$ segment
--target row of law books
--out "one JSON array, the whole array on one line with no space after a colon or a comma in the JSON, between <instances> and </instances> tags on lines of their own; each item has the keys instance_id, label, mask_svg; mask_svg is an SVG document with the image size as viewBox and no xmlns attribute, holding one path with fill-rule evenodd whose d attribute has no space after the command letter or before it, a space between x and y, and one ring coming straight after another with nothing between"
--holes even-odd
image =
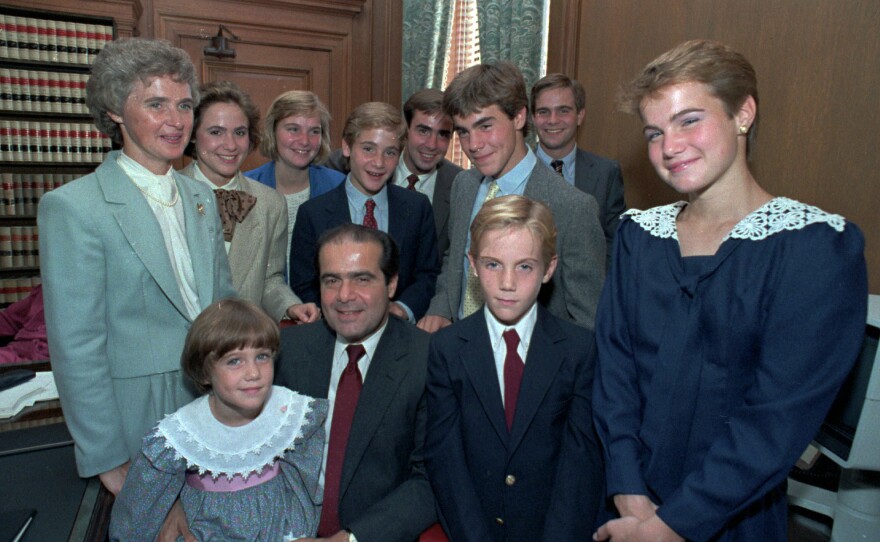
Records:
<instances>
[{"instance_id":1,"label":"row of law books","mask_svg":"<svg viewBox=\"0 0 880 542\"><path fill-rule=\"evenodd\" d=\"M33 277L0 278L0 304L11 304L24 298L29 294L31 290L41 283L40 276L31 276Z\"/></svg>"},{"instance_id":2,"label":"row of law books","mask_svg":"<svg viewBox=\"0 0 880 542\"><path fill-rule=\"evenodd\" d=\"M5 269L27 267L39 267L39 238L37 226L0 226L0 267Z\"/></svg>"},{"instance_id":3,"label":"row of law books","mask_svg":"<svg viewBox=\"0 0 880 542\"><path fill-rule=\"evenodd\" d=\"M0 161L13 162L97 163L103 160L104 155L112 149L111 139L99 131L93 124L79 123L66 123L18 120L1 120L0 125Z\"/></svg>"},{"instance_id":4,"label":"row of law books","mask_svg":"<svg viewBox=\"0 0 880 542\"><path fill-rule=\"evenodd\" d=\"M53 19L48 13L43 17L38 16L24 17L0 13L0 58L30 61L88 65L92 63L105 44L113 39L113 26L105 24L90 24Z\"/></svg>"},{"instance_id":5,"label":"row of law books","mask_svg":"<svg viewBox=\"0 0 880 542\"><path fill-rule=\"evenodd\" d=\"M72 114L87 114L88 110L85 103L86 86L89 75L82 73L70 73L22 69L0 68L0 109L7 111Z\"/></svg>"},{"instance_id":6,"label":"row of law books","mask_svg":"<svg viewBox=\"0 0 880 542\"><path fill-rule=\"evenodd\" d=\"M38 203L44 193L69 182L82 175L53 173L49 174L37 173L19 173L1 172L0 177L0 216L35 217Z\"/></svg>"}]
</instances>

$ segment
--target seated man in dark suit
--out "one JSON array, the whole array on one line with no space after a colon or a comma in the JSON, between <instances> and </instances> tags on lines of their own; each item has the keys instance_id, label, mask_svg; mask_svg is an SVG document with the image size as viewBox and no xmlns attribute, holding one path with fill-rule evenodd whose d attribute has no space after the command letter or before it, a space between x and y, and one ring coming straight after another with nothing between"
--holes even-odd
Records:
<instances>
[{"instance_id":1,"label":"seated man in dark suit","mask_svg":"<svg viewBox=\"0 0 880 542\"><path fill-rule=\"evenodd\" d=\"M413 94L404 105L403 111L407 126L407 142L392 181L396 185L425 194L432 203L438 240L438 251L442 256L449 244L448 225L451 187L456 176L462 169L457 165L445 159L452 133L452 119L442 111L443 92L435 89L423 89ZM328 166L345 173L349 173L349 166L340 148L332 153Z\"/></svg>"},{"instance_id":2,"label":"seated man in dark suit","mask_svg":"<svg viewBox=\"0 0 880 542\"><path fill-rule=\"evenodd\" d=\"M395 170L406 139L406 127L398 109L382 102L369 102L358 107L348 116L343 133L343 153L348 159L351 169L345 182L329 192L305 203L299 209L292 236L289 275L291 288L305 302L319 302L318 281L314 266L317 238L325 231L343 223L357 223L386 232L392 237L400 248L401 258L396 297L390 308L392 313L413 323L424 315L435 289L436 278L439 271L439 254L437 249L434 218L430 203L424 195L388 183Z\"/></svg>"},{"instance_id":3,"label":"seated man in dark suit","mask_svg":"<svg viewBox=\"0 0 880 542\"><path fill-rule=\"evenodd\" d=\"M453 183L449 224L450 245L443 258L443 267L427 314L418 324L420 328L432 332L470 314L482 305L478 282L469 271L467 255L470 244L469 225L485 201L494 197L513 194L524 195L544 203L552 210L559 233L557 241L559 264L552 278L541 290L537 301L552 313L589 329L593 329L596 308L605 277L605 243L595 198L576 189L538 160L525 141L529 129L528 100L523 76L514 65L503 63L476 65L459 73L445 91L443 102L444 111L452 117L462 150L475 167L459 174Z\"/></svg>"},{"instance_id":4,"label":"seated man in dark suit","mask_svg":"<svg viewBox=\"0 0 880 542\"><path fill-rule=\"evenodd\" d=\"M594 197L599 205L600 217L606 240L606 266L610 259L611 243L621 215L625 209L624 192L620 167L617 161L601 157L576 147L577 130L585 118L585 90L579 82L559 73L547 75L536 82L531 91L531 110L539 141L536 150L536 156L562 176L570 184Z\"/></svg>"},{"instance_id":5,"label":"seated man in dark suit","mask_svg":"<svg viewBox=\"0 0 880 542\"><path fill-rule=\"evenodd\" d=\"M281 353L276 365L275 383L314 397L328 398L331 405L326 424L327 441L324 458L324 501L318 536L337 542L407 542L416 540L421 532L437 521L434 496L424 470L423 453L426 420L425 387L428 334L388 314L398 283L398 249L389 236L383 232L347 223L322 234L317 246L320 289L325 320L283 329L281 337Z\"/></svg>"}]
</instances>

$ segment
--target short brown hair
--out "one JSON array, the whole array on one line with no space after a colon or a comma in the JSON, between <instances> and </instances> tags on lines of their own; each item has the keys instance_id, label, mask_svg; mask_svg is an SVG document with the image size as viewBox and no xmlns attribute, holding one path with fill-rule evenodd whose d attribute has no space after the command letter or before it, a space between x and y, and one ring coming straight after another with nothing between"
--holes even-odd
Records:
<instances>
[{"instance_id":1,"label":"short brown hair","mask_svg":"<svg viewBox=\"0 0 880 542\"><path fill-rule=\"evenodd\" d=\"M260 140L259 129L260 112L247 93L242 90L238 85L230 81L216 81L201 85L200 89L201 99L198 106L194 111L193 134L186 148L185 154L192 157L196 158L195 139L195 134L201 124L203 113L212 105L216 103L236 104L246 116L248 124L248 136L250 144L249 149L251 150L257 146Z\"/></svg>"},{"instance_id":2,"label":"short brown hair","mask_svg":"<svg viewBox=\"0 0 880 542\"><path fill-rule=\"evenodd\" d=\"M240 298L229 298L211 304L195 319L187 334L181 358L181 366L184 372L193 382L199 392L204 393L210 390L210 376L216 362L230 351L247 347L269 349L276 355L280 346L280 337L278 325L256 304Z\"/></svg>"},{"instance_id":3,"label":"short brown hair","mask_svg":"<svg viewBox=\"0 0 880 542\"><path fill-rule=\"evenodd\" d=\"M275 133L278 122L292 115L303 116L317 115L320 121L322 136L321 147L313 162L320 165L330 156L330 129L331 115L317 95L310 91L292 90L281 94L273 101L266 115L260 147L260 152L266 157L272 160L278 160L277 142Z\"/></svg>"},{"instance_id":4,"label":"short brown hair","mask_svg":"<svg viewBox=\"0 0 880 542\"><path fill-rule=\"evenodd\" d=\"M471 242L470 253L474 258L478 257L483 237L487 232L515 228L526 228L534 235L541 245L541 252L545 266L549 266L551 260L556 254L557 230L552 212L549 207L542 202L518 195L510 195L494 198L485 202L475 217L470 227Z\"/></svg>"},{"instance_id":5,"label":"short brown hair","mask_svg":"<svg viewBox=\"0 0 880 542\"><path fill-rule=\"evenodd\" d=\"M721 100L728 115L733 116L750 95L758 105L757 77L754 68L745 57L728 46L715 41L705 40L691 40L680 44L651 61L635 78L621 89L618 95L618 106L621 111L641 115L640 109L642 101L668 86L689 82L699 82L709 86L714 96ZM747 138L747 155L751 150L757 137L758 113L757 108Z\"/></svg>"},{"instance_id":6,"label":"short brown hair","mask_svg":"<svg viewBox=\"0 0 880 542\"><path fill-rule=\"evenodd\" d=\"M537 81L531 89L530 100L530 105L533 115L536 108L536 100L542 91L554 89L571 89L574 98L575 106L577 112L581 111L585 109L585 91L583 86L580 82L560 73L548 74Z\"/></svg>"},{"instance_id":7,"label":"short brown hair","mask_svg":"<svg viewBox=\"0 0 880 542\"><path fill-rule=\"evenodd\" d=\"M367 102L356 107L347 118L343 132L343 140L351 147L363 131L373 129L384 129L389 131L398 138L398 149L402 150L406 140L407 128L399 109L383 102Z\"/></svg>"},{"instance_id":8,"label":"short brown hair","mask_svg":"<svg viewBox=\"0 0 880 542\"><path fill-rule=\"evenodd\" d=\"M512 120L521 110L526 109L525 121L522 131L524 138L528 135L530 128L530 121L528 113L528 100L524 78L519 69L509 62L500 62L493 64L479 64L466 69L457 75L444 91L443 109L450 117L470 115L489 106L496 105Z\"/></svg>"},{"instance_id":9,"label":"short brown hair","mask_svg":"<svg viewBox=\"0 0 880 542\"><path fill-rule=\"evenodd\" d=\"M408 128L411 123L415 112L419 111L429 116L445 115L442 108L443 92L436 89L422 89L413 94L404 104L403 111L405 120Z\"/></svg>"}]
</instances>

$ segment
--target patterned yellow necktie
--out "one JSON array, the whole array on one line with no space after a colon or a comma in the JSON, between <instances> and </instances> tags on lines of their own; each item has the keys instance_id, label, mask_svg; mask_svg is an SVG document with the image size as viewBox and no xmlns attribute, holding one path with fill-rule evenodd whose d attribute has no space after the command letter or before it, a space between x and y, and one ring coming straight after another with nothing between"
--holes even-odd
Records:
<instances>
[{"instance_id":1,"label":"patterned yellow necktie","mask_svg":"<svg viewBox=\"0 0 880 542\"><path fill-rule=\"evenodd\" d=\"M478 278L475 271L470 265L467 274L466 288L463 306L463 317L467 317L477 311L483 305L484 301ZM492 199L496 197L500 188L494 179L490 183L484 202Z\"/></svg>"}]
</instances>

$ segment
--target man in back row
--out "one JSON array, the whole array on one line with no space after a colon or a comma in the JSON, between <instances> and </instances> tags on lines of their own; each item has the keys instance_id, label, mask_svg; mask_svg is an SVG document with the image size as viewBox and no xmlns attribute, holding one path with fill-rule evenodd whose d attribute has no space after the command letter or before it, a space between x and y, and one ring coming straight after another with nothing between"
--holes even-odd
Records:
<instances>
[{"instance_id":1,"label":"man in back row","mask_svg":"<svg viewBox=\"0 0 880 542\"><path fill-rule=\"evenodd\" d=\"M538 301L556 315L593 330L596 307L605 275L605 239L599 220L598 207L595 198L576 189L542 163L524 142L529 129L528 100L523 77L516 67L508 63L475 65L461 72L444 92L443 111L451 117L463 151L475 168L460 173L453 184L451 199L456 204L450 209L449 232L450 245L444 255L442 270L426 316L419 321L419 328L432 332L474 312L483 302L476 277L470 271L466 255L470 244L469 225L485 200L504 195L519 194L544 202L552 210L559 231L557 244L560 264L549 283L542 288Z\"/></svg>"},{"instance_id":2,"label":"man in back row","mask_svg":"<svg viewBox=\"0 0 880 542\"><path fill-rule=\"evenodd\" d=\"M619 218L625 209L623 184L620 167L617 161L601 157L576 147L577 131L585 117L585 90L579 82L559 73L547 75L536 82L531 91L531 110L539 141L535 151L537 157L576 188L593 196L599 206L599 215L606 241L606 270L610 259L611 243L619 222Z\"/></svg>"},{"instance_id":3,"label":"man in back row","mask_svg":"<svg viewBox=\"0 0 880 542\"><path fill-rule=\"evenodd\" d=\"M419 192L425 195L432 204L435 221L438 251L441 257L449 244L448 225L450 209L450 194L453 181L462 168L445 159L452 135L452 119L442 111L443 92L436 89L423 89L413 94L404 104L403 111L407 127L407 140L400 160L390 182L398 186ZM327 166L347 174L350 168L340 149L332 153Z\"/></svg>"}]
</instances>

